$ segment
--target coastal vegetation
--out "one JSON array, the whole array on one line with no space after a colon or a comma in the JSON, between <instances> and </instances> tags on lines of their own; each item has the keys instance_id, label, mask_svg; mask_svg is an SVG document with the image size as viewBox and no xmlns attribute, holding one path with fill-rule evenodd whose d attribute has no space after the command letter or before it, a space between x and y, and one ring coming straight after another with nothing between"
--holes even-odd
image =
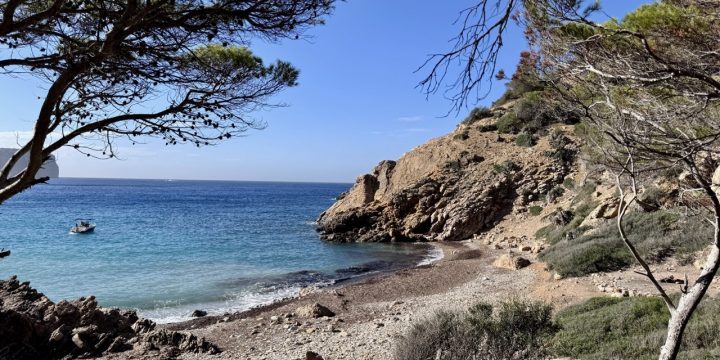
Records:
<instances>
[{"instance_id":1,"label":"coastal vegetation","mask_svg":"<svg viewBox=\"0 0 720 360\"><path fill-rule=\"evenodd\" d=\"M465 312L440 311L428 318L413 325L410 329L398 342L394 351L394 360L438 359L449 360L484 359L545 359L550 354L548 344L557 329L552 320L552 308L544 304L520 301L509 301L499 305L494 309L492 305L481 302L474 305Z\"/></svg>"},{"instance_id":2,"label":"coastal vegetation","mask_svg":"<svg viewBox=\"0 0 720 360\"><path fill-rule=\"evenodd\" d=\"M662 299L655 297L613 298L602 297L591 299L583 303L559 311L555 318L556 324L560 329L552 338L552 347L556 356L587 360L620 358L625 359L657 359L657 349L662 346L667 329L667 324L670 316ZM716 335L716 330L720 324L720 299L713 297L704 300L688 324L684 334L682 350L678 354L678 359L714 359L720 354L720 342Z\"/></svg>"},{"instance_id":3,"label":"coastal vegetation","mask_svg":"<svg viewBox=\"0 0 720 360\"><path fill-rule=\"evenodd\" d=\"M560 251L561 241L554 235L556 249L545 256L563 272L574 275L620 268L636 262L664 302L668 313L666 340L660 350L660 359L676 359L680 350L684 330L720 268L720 204L715 185L718 181L716 153L720 122L717 94L720 90L717 74L720 64L714 44L720 35L717 6L714 1L692 0L667 0L642 6L624 17L601 23L592 20L600 8L599 2L541 0L537 1L483 1L465 11L463 26L451 50L432 56L428 61L429 75L420 83L428 93L438 92L446 78L453 78L449 96L457 109L474 99L484 81L489 81L496 72L495 64L508 23L521 17L527 25L525 33L531 48L530 55L523 56L521 62L536 64L529 79L538 78L543 90L529 90L517 100L516 110L505 114L498 125L499 131L517 133L523 128L532 129L543 123L536 118L530 119L519 104L536 97L534 91L543 91L563 104L564 111L579 115L585 127L583 140L587 157L597 163L616 184L617 198L614 226L581 236L588 228L578 229L578 222L560 232L571 245ZM708 212L713 230L701 235L702 243L710 248L701 272L695 279L685 280L680 297L673 300L659 282L648 263L671 253L684 251L667 225L679 219L673 212L686 212L691 217L703 218ZM678 210L651 214L633 214L634 207L642 206L642 190L666 173L687 173L688 181L680 186L680 193L689 193L677 203ZM468 64L456 73L448 74L446 64L455 60ZM688 251L702 247L691 240ZM657 227L651 228L640 225L645 221ZM541 114L540 106L528 114ZM544 236L553 233L553 229L545 229ZM683 222L690 226L702 220ZM504 72L498 72L497 78L504 78ZM516 93L503 99L518 98Z\"/></svg>"},{"instance_id":4,"label":"coastal vegetation","mask_svg":"<svg viewBox=\"0 0 720 360\"><path fill-rule=\"evenodd\" d=\"M446 360L485 359L543 359L558 357L583 360L626 359L649 360L657 357L657 349L662 345L669 317L663 300L657 297L596 297L561 310L553 316L551 307L541 302L508 301L494 306L481 302L462 312L441 311L413 325L397 343L394 352L394 360L441 359ZM714 297L706 299L697 310L685 331L682 350L678 355L678 359L712 359L720 355L720 342L714 334L720 323L720 300Z\"/></svg>"},{"instance_id":5,"label":"coastal vegetation","mask_svg":"<svg viewBox=\"0 0 720 360\"><path fill-rule=\"evenodd\" d=\"M454 94L449 94L456 110L469 104L485 79L507 80L505 93L490 108L475 107L454 132L422 145L395 161L382 161L321 215L316 223L323 239L339 242L469 241L487 246L452 254L448 262L462 263L501 250L506 273L528 268L535 256L546 263L536 269L554 281L585 281L592 275L630 270L644 277L657 296L632 296L622 291L554 310L548 303L515 300L494 305L481 301L464 311L438 310L418 321L401 312L404 302L379 295L373 331L405 320L408 328L393 346L394 359L544 359L552 356L582 359L702 359L720 357L720 298L708 294L720 268L720 158L720 98L719 11L716 3L705 0L664 0L641 7L624 18L600 23L593 20L599 9L596 2L553 0L482 0L466 11L454 48L429 60L430 74L420 83L429 94L439 90L446 76L457 75ZM244 46L247 37L294 38L304 28L318 24L332 9L332 1L305 1L243 7L244 2L224 2L216 8L190 3L115 4L102 10L80 3L25 4L15 11L26 20L0 22L0 37L8 47L36 50L47 55L0 58L2 69L30 69L50 82L34 135L0 171L0 202L44 180L36 178L39 166L57 148L68 145L90 156L114 157L113 141L146 136L162 138L169 146L184 142L201 147L263 125L244 117L249 112L268 105L270 96L297 83L298 71L285 61L267 65ZM60 332L58 355L104 354L117 336L137 336L135 313L109 315L123 325L121 335L104 329L107 338L70 329L89 325L73 317ZM512 20L525 24L530 50L521 53L518 68L509 80L495 65L505 29ZM321 332L317 323L297 321L303 310L258 319L250 334L303 332L302 336ZM303 289L303 296L315 295L333 303L324 324L328 337L340 332L338 318L354 304L340 290ZM179 96L150 113L113 115L109 108L131 109L137 102L171 88ZM550 223L535 232L535 239L505 235L494 227L509 217L519 222ZM700 263L692 278L664 280L656 274L675 265L689 267L697 259ZM57 306L14 278L7 293L20 289L42 310ZM22 155L31 158L24 172L12 177L8 172ZM182 39L165 47L154 47L170 29ZM504 285L466 268L463 274L495 287ZM468 62L458 74L442 73L445 64L457 61ZM97 303L90 297L70 306L95 313ZM184 341L209 352L221 351L214 345L196 339ZM44 347L56 336L49 326L39 333ZM89 21L88 28L68 33L70 21ZM48 134L58 129L68 135L48 144ZM103 344L90 351L73 340L76 334L83 344ZM17 319L28 303L17 300ZM403 284L402 289L419 288L418 284ZM107 29L97 40L95 28ZM139 331L153 332L153 323Z\"/></svg>"}]
</instances>

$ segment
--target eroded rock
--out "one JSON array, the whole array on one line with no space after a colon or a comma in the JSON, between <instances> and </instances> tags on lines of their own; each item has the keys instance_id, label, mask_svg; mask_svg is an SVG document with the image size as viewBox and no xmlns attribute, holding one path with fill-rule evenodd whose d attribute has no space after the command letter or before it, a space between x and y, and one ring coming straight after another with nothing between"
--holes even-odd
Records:
<instances>
[{"instance_id":1,"label":"eroded rock","mask_svg":"<svg viewBox=\"0 0 720 360\"><path fill-rule=\"evenodd\" d=\"M491 227L503 216L512 213L514 203L521 206L541 198L563 181L569 171L568 167L540 149L549 148L547 139L540 139L537 152L531 154L511 143L496 143L492 137L498 134L481 132L470 125L456 131L470 132L471 136L464 141L456 141L453 137L454 133L435 139L408 152L397 161L381 161L371 173L359 177L353 187L318 218L318 231L325 240L339 242L451 241L466 239Z\"/></svg>"},{"instance_id":2,"label":"eroded rock","mask_svg":"<svg viewBox=\"0 0 720 360\"><path fill-rule=\"evenodd\" d=\"M328 308L318 303L313 303L313 304L302 306L297 308L295 312L297 316L308 318L331 317L335 316L334 312Z\"/></svg>"},{"instance_id":3,"label":"eroded rock","mask_svg":"<svg viewBox=\"0 0 720 360\"><path fill-rule=\"evenodd\" d=\"M494 266L502 268L506 268L512 270L518 270L526 267L531 264L530 260L526 259L526 258L514 255L515 254L507 253L509 254L504 254L497 258L493 264Z\"/></svg>"},{"instance_id":4,"label":"eroded rock","mask_svg":"<svg viewBox=\"0 0 720 360\"><path fill-rule=\"evenodd\" d=\"M93 296L76 300L54 303L31 287L28 282L20 283L15 276L0 282L0 353L2 358L19 359L94 357L131 350L143 354L151 350L167 354L186 351L193 352L216 353L220 351L217 347L193 336L164 330L155 330L155 323L146 319L139 319L134 311L100 308Z\"/></svg>"}]
</instances>

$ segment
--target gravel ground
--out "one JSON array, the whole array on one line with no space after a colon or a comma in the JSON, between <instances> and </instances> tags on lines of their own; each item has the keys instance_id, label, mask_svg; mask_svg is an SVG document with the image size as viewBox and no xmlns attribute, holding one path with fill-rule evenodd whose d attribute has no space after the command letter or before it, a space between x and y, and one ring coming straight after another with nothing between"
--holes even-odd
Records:
<instances>
[{"instance_id":1,"label":"gravel ground","mask_svg":"<svg viewBox=\"0 0 720 360\"><path fill-rule=\"evenodd\" d=\"M530 294L537 273L533 267L515 271L491 266L498 252L473 242L466 242L442 246L446 257L431 266L420 267L373 278L343 287L321 290L266 311L261 311L237 320L223 321L201 328L185 325L196 335L205 337L225 350L222 354L214 356L184 354L184 359L305 359L308 351L316 352L326 360L337 359L390 359L392 354L394 339L404 333L410 324L431 314L438 309L464 309L480 300L493 303L511 298L522 298L524 294ZM336 312L336 317L302 318L292 315L297 307L318 302Z\"/></svg>"}]
</instances>

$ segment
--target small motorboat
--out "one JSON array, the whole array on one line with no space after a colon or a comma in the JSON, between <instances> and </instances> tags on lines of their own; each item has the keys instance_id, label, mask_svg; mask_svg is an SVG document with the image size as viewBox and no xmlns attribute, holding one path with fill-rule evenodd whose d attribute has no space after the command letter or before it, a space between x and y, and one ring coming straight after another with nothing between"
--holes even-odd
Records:
<instances>
[{"instance_id":1,"label":"small motorboat","mask_svg":"<svg viewBox=\"0 0 720 360\"><path fill-rule=\"evenodd\" d=\"M71 228L70 232L74 234L85 234L92 233L94 230L96 226L92 221L94 219L76 219L76 225Z\"/></svg>"},{"instance_id":2,"label":"small motorboat","mask_svg":"<svg viewBox=\"0 0 720 360\"><path fill-rule=\"evenodd\" d=\"M6 250L3 248L1 249L0 250L0 258L4 258L5 257L10 256L11 252L10 250Z\"/></svg>"}]
</instances>

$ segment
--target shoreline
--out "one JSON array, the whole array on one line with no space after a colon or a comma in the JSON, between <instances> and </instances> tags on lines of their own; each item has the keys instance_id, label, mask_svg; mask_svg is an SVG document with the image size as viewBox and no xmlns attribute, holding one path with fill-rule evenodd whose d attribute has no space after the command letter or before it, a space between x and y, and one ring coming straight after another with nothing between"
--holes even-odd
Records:
<instances>
[{"instance_id":1,"label":"shoreline","mask_svg":"<svg viewBox=\"0 0 720 360\"><path fill-rule=\"evenodd\" d=\"M425 317L438 309L451 310L463 309L479 300L486 300L494 303L523 293L530 288L536 276L532 267L516 271L494 267L492 262L501 253L475 241L467 241L433 244L441 249L444 256L434 263L368 277L359 281L323 288L313 292L226 317L205 317L181 323L161 325L170 330L186 331L209 340L224 350L223 354L199 358L215 359L226 358L267 359L304 359L305 351L315 351L327 359L366 359L389 358L393 339L403 333L412 322ZM294 314L298 308L316 303L329 307L337 316L321 318L302 318Z\"/></svg>"},{"instance_id":2,"label":"shoreline","mask_svg":"<svg viewBox=\"0 0 720 360\"><path fill-rule=\"evenodd\" d=\"M228 311L221 314L210 314L200 317L194 317L188 316L182 320L172 321L164 321L160 319L148 318L162 327L170 329L185 329L208 325L214 323L232 321L263 313L291 303L295 300L312 293L328 290L338 289L372 280L374 278L392 274L396 272L431 266L447 257L443 248L452 246L429 243L415 243L403 244L403 246L426 247L424 255L418 256L421 260L412 265L395 268L386 268L374 269L351 276L336 279L329 281L320 281L298 288L288 288L292 294L285 296L279 296L244 310ZM206 311L202 305L211 303L203 303L185 307ZM142 314L142 310L134 309L138 314Z\"/></svg>"}]
</instances>

